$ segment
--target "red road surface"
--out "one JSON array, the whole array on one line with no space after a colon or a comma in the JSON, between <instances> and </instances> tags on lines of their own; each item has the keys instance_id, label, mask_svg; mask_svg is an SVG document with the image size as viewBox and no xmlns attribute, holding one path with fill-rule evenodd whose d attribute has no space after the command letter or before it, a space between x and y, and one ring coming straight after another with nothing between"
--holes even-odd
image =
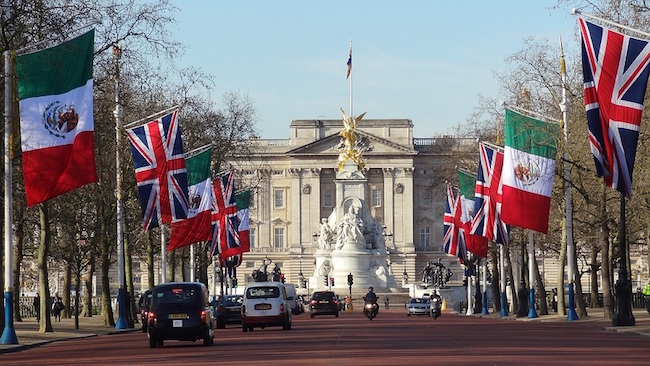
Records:
<instances>
[{"instance_id":1,"label":"red road surface","mask_svg":"<svg viewBox=\"0 0 650 366\"><path fill-rule=\"evenodd\" d=\"M17 352L0 355L0 364L5 365L208 365L217 364L240 365L262 364L267 365L534 365L635 365L650 364L650 338L637 335L605 331L611 323L591 321L557 321L549 322L478 318L446 313L436 320L423 316L406 316L404 310L382 310L375 320L369 321L358 312L342 313L340 317L321 316L311 319L308 314L294 316L293 330L283 332L279 326L243 333L240 327L232 325L216 331L215 346L205 347L201 343L166 341L163 348L150 349L145 333L134 332L57 342Z\"/></svg>"}]
</instances>

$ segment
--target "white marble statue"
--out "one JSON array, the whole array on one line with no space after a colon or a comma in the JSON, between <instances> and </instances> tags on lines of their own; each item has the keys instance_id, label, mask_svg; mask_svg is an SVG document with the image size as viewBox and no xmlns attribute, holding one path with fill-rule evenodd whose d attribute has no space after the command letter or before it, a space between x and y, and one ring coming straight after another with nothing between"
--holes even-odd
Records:
<instances>
[{"instance_id":1,"label":"white marble statue","mask_svg":"<svg viewBox=\"0 0 650 366\"><path fill-rule=\"evenodd\" d=\"M331 250L331 246L334 235L334 230L330 226L327 218L322 218L321 223L320 234L318 239L319 249L326 250Z\"/></svg>"},{"instance_id":2,"label":"white marble statue","mask_svg":"<svg viewBox=\"0 0 650 366\"><path fill-rule=\"evenodd\" d=\"M341 250L347 242L357 246L357 248L365 249L365 239L363 235L363 222L359 217L359 207L355 205L350 205L347 212L341 219L341 221L338 227L338 233L336 245L336 249Z\"/></svg>"}]
</instances>

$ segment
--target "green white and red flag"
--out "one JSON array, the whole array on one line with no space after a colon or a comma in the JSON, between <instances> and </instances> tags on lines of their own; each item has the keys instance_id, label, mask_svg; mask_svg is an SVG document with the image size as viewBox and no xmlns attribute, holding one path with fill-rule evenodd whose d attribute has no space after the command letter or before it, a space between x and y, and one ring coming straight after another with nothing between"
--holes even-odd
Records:
<instances>
[{"instance_id":1,"label":"green white and red flag","mask_svg":"<svg viewBox=\"0 0 650 366\"><path fill-rule=\"evenodd\" d=\"M189 203L187 219L174 222L171 225L171 236L167 250L169 251L199 242L210 240L212 232L211 217L211 210L213 198L213 194L212 181L210 177L211 155L211 149L208 149L198 154L185 159L187 171L188 183L188 195Z\"/></svg>"},{"instance_id":2,"label":"green white and red flag","mask_svg":"<svg viewBox=\"0 0 650 366\"><path fill-rule=\"evenodd\" d=\"M16 57L16 71L18 83L22 156L25 190L28 207L38 204L98 180L94 155L93 79L94 29L82 35L52 48Z\"/></svg>"},{"instance_id":3,"label":"green white and red flag","mask_svg":"<svg viewBox=\"0 0 650 366\"><path fill-rule=\"evenodd\" d=\"M547 233L553 181L555 170L556 142L560 132L560 125L535 119L510 110L506 108L505 123L505 138L504 161L502 175L503 193L502 220L507 224L529 229L543 233Z\"/></svg>"}]
</instances>

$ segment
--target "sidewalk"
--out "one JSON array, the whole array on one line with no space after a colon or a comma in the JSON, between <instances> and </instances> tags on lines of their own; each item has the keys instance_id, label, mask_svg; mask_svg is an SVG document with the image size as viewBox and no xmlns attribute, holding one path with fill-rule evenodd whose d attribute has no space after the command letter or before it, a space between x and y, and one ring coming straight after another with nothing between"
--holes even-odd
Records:
<instances>
[{"instance_id":1,"label":"sidewalk","mask_svg":"<svg viewBox=\"0 0 650 366\"><path fill-rule=\"evenodd\" d=\"M52 321L53 332L39 333L39 325L36 321L36 318L24 318L22 322L14 322L14 329L18 340L18 344L12 345L4 345L0 344L0 354L5 353L18 351L39 345L67 339L88 337L118 333L123 332L140 331L141 324L136 323L135 328L127 329L115 329L115 327L107 326L103 325L103 317L98 314L90 318L84 317L79 317L79 329L75 329L75 318L62 318L60 322L56 322ZM117 321L117 316L114 320Z\"/></svg>"},{"instance_id":2,"label":"sidewalk","mask_svg":"<svg viewBox=\"0 0 650 366\"><path fill-rule=\"evenodd\" d=\"M602 326L606 331L624 333L633 333L642 336L650 336L650 314L644 309L634 309L633 314L635 321L635 326L612 326L612 320L604 320L604 312L602 308L587 308L587 316L586 316L570 322L595 322L602 323ZM500 313L494 313L489 309L490 313L486 315L480 314L475 314L469 315L474 317L487 318L521 321L546 322L568 322L566 316L558 316L555 312L548 315L540 315L536 318L518 317L514 314L510 314L506 317L502 317ZM464 313L454 313L459 316L468 316Z\"/></svg>"}]
</instances>

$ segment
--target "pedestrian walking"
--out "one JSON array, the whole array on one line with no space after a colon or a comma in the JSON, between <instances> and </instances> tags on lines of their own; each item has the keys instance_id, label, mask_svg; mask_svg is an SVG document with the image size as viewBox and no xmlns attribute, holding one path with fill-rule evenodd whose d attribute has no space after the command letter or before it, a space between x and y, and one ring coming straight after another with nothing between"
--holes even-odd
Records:
<instances>
[{"instance_id":1,"label":"pedestrian walking","mask_svg":"<svg viewBox=\"0 0 650 366\"><path fill-rule=\"evenodd\" d=\"M38 292L37 292L33 300L33 306L36 314L36 318L37 322L40 322L40 297Z\"/></svg>"},{"instance_id":2,"label":"pedestrian walking","mask_svg":"<svg viewBox=\"0 0 650 366\"><path fill-rule=\"evenodd\" d=\"M61 321L61 312L63 311L64 307L61 297L57 296L55 300L52 305L52 311L54 318L55 321Z\"/></svg>"},{"instance_id":3,"label":"pedestrian walking","mask_svg":"<svg viewBox=\"0 0 650 366\"><path fill-rule=\"evenodd\" d=\"M388 296L386 296L384 300L385 305L385 309L389 309L389 301L390 301Z\"/></svg>"}]
</instances>

